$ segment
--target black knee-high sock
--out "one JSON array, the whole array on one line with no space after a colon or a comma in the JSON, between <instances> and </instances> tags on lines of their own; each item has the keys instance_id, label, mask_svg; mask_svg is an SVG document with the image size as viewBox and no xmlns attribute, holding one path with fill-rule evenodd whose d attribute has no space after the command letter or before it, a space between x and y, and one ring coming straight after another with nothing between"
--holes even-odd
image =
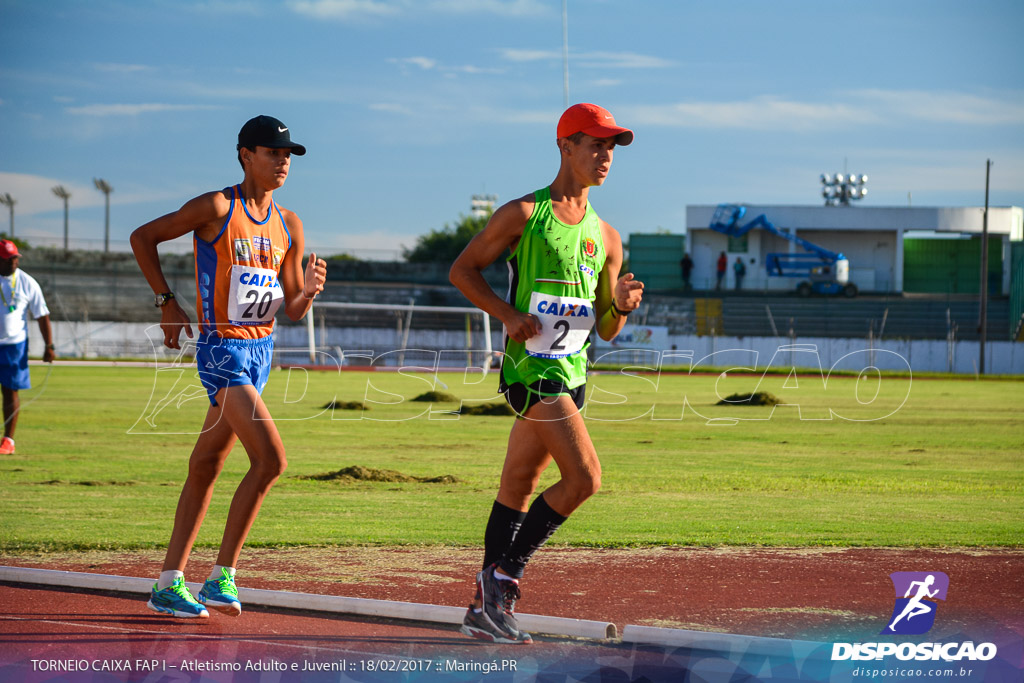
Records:
<instances>
[{"instance_id":1,"label":"black knee-high sock","mask_svg":"<svg viewBox=\"0 0 1024 683\"><path fill-rule=\"evenodd\" d=\"M526 565L536 550L542 547L567 518L554 511L546 502L542 494L535 499L511 545L499 562L499 567L503 573L517 579L522 577Z\"/></svg>"},{"instance_id":2,"label":"black knee-high sock","mask_svg":"<svg viewBox=\"0 0 1024 683\"><path fill-rule=\"evenodd\" d=\"M495 500L492 508L485 531L483 568L485 569L500 560L503 555L508 549L516 536L527 513L507 507Z\"/></svg>"}]
</instances>

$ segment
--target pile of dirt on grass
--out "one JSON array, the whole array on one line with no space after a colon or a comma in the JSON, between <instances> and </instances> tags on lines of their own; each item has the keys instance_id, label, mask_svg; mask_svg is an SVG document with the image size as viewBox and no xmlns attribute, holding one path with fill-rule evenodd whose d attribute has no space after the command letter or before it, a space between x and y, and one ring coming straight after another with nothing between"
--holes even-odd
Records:
<instances>
[{"instance_id":1,"label":"pile of dirt on grass","mask_svg":"<svg viewBox=\"0 0 1024 683\"><path fill-rule=\"evenodd\" d=\"M322 409L343 410L369 410L369 407L365 406L364 403L356 401L340 401L334 400L322 406Z\"/></svg>"},{"instance_id":2,"label":"pile of dirt on grass","mask_svg":"<svg viewBox=\"0 0 1024 683\"><path fill-rule=\"evenodd\" d=\"M741 405L764 406L772 406L780 404L782 401L769 392L756 392L751 394L739 393L733 394L718 402L716 405Z\"/></svg>"},{"instance_id":3,"label":"pile of dirt on grass","mask_svg":"<svg viewBox=\"0 0 1024 683\"><path fill-rule=\"evenodd\" d=\"M412 399L413 401L422 402L455 402L459 400L456 396L448 393L437 391L429 391Z\"/></svg>"},{"instance_id":4,"label":"pile of dirt on grass","mask_svg":"<svg viewBox=\"0 0 1024 683\"><path fill-rule=\"evenodd\" d=\"M371 468L356 465L347 467L336 471L321 474L298 476L299 479L322 481L333 481L341 483L372 482L405 483L413 482L418 483L457 483L461 481L451 475L443 475L436 477L419 477L407 475L397 471Z\"/></svg>"},{"instance_id":5,"label":"pile of dirt on grass","mask_svg":"<svg viewBox=\"0 0 1024 683\"><path fill-rule=\"evenodd\" d=\"M515 411L504 401L470 406L463 405L458 413L461 414L471 415L498 416L515 415Z\"/></svg>"}]
</instances>

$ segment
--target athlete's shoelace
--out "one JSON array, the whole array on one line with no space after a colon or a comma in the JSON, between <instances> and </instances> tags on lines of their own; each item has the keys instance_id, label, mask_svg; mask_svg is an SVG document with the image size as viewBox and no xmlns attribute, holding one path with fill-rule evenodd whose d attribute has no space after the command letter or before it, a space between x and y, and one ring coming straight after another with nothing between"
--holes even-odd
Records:
<instances>
[{"instance_id":1,"label":"athlete's shoelace","mask_svg":"<svg viewBox=\"0 0 1024 683\"><path fill-rule=\"evenodd\" d=\"M195 603L197 602L183 582L176 582L170 586L170 590L181 598L190 603Z\"/></svg>"},{"instance_id":2,"label":"athlete's shoelace","mask_svg":"<svg viewBox=\"0 0 1024 683\"><path fill-rule=\"evenodd\" d=\"M503 598L503 607L506 612L513 613L516 601L521 598L521 593L519 587L515 582L508 581L506 582L502 582Z\"/></svg>"},{"instance_id":3,"label":"athlete's shoelace","mask_svg":"<svg viewBox=\"0 0 1024 683\"><path fill-rule=\"evenodd\" d=\"M234 597L238 596L236 585L231 579L221 579L217 581L218 588L220 593Z\"/></svg>"}]
</instances>

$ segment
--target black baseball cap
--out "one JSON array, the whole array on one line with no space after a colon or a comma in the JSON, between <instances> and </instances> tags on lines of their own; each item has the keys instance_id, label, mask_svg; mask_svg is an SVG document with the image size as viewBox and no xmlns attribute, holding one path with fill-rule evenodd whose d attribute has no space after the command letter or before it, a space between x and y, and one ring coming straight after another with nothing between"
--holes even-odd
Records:
<instances>
[{"instance_id":1,"label":"black baseball cap","mask_svg":"<svg viewBox=\"0 0 1024 683\"><path fill-rule=\"evenodd\" d=\"M306 154L306 149L303 145L291 142L289 129L279 120L269 116L261 115L248 120L239 131L237 149L244 147L251 149L260 146L275 149L285 148L290 149L293 154L300 156Z\"/></svg>"}]
</instances>

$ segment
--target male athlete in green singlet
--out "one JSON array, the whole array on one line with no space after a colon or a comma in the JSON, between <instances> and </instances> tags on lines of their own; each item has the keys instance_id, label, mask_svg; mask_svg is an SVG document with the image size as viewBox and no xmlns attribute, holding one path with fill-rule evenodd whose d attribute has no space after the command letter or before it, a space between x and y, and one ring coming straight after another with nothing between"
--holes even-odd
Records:
<instances>
[{"instance_id":1,"label":"male athlete in green singlet","mask_svg":"<svg viewBox=\"0 0 1024 683\"><path fill-rule=\"evenodd\" d=\"M504 322L506 341L499 388L518 415L511 431L499 489L486 529L483 569L476 577L476 596L465 617L461 632L490 642L529 643L532 637L519 629L514 616L515 601L520 598L518 583L528 561L575 509L600 488L600 462L579 411L584 398L589 330L595 327L602 339L611 340L621 331L628 314L639 306L644 286L629 273L619 276L623 252L619 233L598 217L588 202L589 187L602 185L611 167L614 147L632 143L633 132L617 125L609 111L592 104L576 104L564 112L556 129L561 168L551 185L501 206L453 264L449 279L473 304ZM509 299L504 301L491 290L480 272L509 249ZM530 502L540 477L553 459L562 478Z\"/></svg>"}]
</instances>

